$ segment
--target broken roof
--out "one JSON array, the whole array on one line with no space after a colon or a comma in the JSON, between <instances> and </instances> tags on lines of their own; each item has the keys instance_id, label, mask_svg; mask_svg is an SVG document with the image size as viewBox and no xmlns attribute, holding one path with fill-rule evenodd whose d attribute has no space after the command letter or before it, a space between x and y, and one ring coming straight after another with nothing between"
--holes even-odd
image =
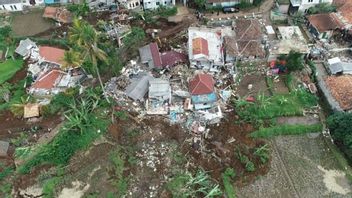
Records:
<instances>
[{"instance_id":1,"label":"broken roof","mask_svg":"<svg viewBox=\"0 0 352 198\"><path fill-rule=\"evenodd\" d=\"M36 43L35 43L28 38L24 40L21 40L18 46L15 51L18 54L22 56L26 56L29 55L30 51L31 48L36 46Z\"/></svg>"},{"instance_id":2,"label":"broken roof","mask_svg":"<svg viewBox=\"0 0 352 198\"><path fill-rule=\"evenodd\" d=\"M162 66L165 67L170 67L175 65L179 63L182 63L187 62L187 55L174 51L169 51L161 54L161 58Z\"/></svg>"},{"instance_id":3,"label":"broken roof","mask_svg":"<svg viewBox=\"0 0 352 198\"><path fill-rule=\"evenodd\" d=\"M324 14L319 14L311 15L307 17L310 24L314 26L320 33L327 31L328 31L343 27L340 21L335 14L336 13L322 13ZM352 13L352 8L351 11Z\"/></svg>"},{"instance_id":4,"label":"broken roof","mask_svg":"<svg viewBox=\"0 0 352 198\"><path fill-rule=\"evenodd\" d=\"M280 26L278 27L277 27L280 34L282 40L298 40L302 41L306 43L306 40L303 35L299 27L297 26Z\"/></svg>"},{"instance_id":5,"label":"broken roof","mask_svg":"<svg viewBox=\"0 0 352 198\"><path fill-rule=\"evenodd\" d=\"M171 97L171 88L170 84L167 80L159 79L153 79L149 81L149 98L156 97L165 97L165 99L169 98L170 95Z\"/></svg>"},{"instance_id":6,"label":"broken roof","mask_svg":"<svg viewBox=\"0 0 352 198\"><path fill-rule=\"evenodd\" d=\"M297 40L280 40L278 41L272 41L271 43L270 54L277 55L285 54L289 54L289 53L291 50L299 52L303 54L305 54L309 53L309 48L307 44L301 41Z\"/></svg>"},{"instance_id":7,"label":"broken roof","mask_svg":"<svg viewBox=\"0 0 352 198\"><path fill-rule=\"evenodd\" d=\"M215 82L210 74L197 74L189 83L189 89L192 95L199 95L212 93L214 90L214 84Z\"/></svg>"},{"instance_id":8,"label":"broken roof","mask_svg":"<svg viewBox=\"0 0 352 198\"><path fill-rule=\"evenodd\" d=\"M44 11L43 16L45 18L50 18L55 20L59 22L66 23L71 23L72 21L72 16L71 12L66 9L67 8L61 7L46 7Z\"/></svg>"},{"instance_id":9,"label":"broken roof","mask_svg":"<svg viewBox=\"0 0 352 198\"><path fill-rule=\"evenodd\" d=\"M64 58L65 50L53 47L45 46L40 46L39 49L39 53L42 58L47 61L50 62L56 63L60 65L64 63Z\"/></svg>"},{"instance_id":10,"label":"broken roof","mask_svg":"<svg viewBox=\"0 0 352 198\"><path fill-rule=\"evenodd\" d=\"M38 117L40 115L39 112L39 104L26 104L24 107L24 116L22 117L27 118Z\"/></svg>"},{"instance_id":11,"label":"broken roof","mask_svg":"<svg viewBox=\"0 0 352 198\"><path fill-rule=\"evenodd\" d=\"M51 89L55 87L58 82L59 78L61 77L62 71L55 69L53 69L49 71L42 75L32 84L32 88L43 89Z\"/></svg>"},{"instance_id":12,"label":"broken roof","mask_svg":"<svg viewBox=\"0 0 352 198\"><path fill-rule=\"evenodd\" d=\"M352 108L352 76L350 75L343 75L341 76L329 76L325 79L325 83L326 83L332 95L339 104L342 109L346 111L351 110Z\"/></svg>"},{"instance_id":13,"label":"broken roof","mask_svg":"<svg viewBox=\"0 0 352 198\"><path fill-rule=\"evenodd\" d=\"M159 49L157 43L154 42L140 48L139 49L139 53L141 58L141 62L144 63L149 63L147 64L151 67L162 67L162 64Z\"/></svg>"},{"instance_id":14,"label":"broken roof","mask_svg":"<svg viewBox=\"0 0 352 198\"><path fill-rule=\"evenodd\" d=\"M147 92L148 91L148 87L149 81L153 79L153 78L150 74L144 73L140 73L136 79L134 79L130 85L128 85L125 91L126 95L134 100L142 100Z\"/></svg>"}]
</instances>

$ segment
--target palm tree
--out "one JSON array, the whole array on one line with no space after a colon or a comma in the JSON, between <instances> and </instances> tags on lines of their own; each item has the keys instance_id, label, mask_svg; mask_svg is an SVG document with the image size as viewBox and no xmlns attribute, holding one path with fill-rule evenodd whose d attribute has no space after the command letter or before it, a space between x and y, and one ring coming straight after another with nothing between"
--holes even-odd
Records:
<instances>
[{"instance_id":1,"label":"palm tree","mask_svg":"<svg viewBox=\"0 0 352 198\"><path fill-rule=\"evenodd\" d=\"M102 89L104 94L105 92L104 85L103 85L100 74L98 66L98 60L102 61L106 63L108 62L107 54L97 46L99 33L95 30L93 26L84 21L76 19L74 19L73 24L74 25L70 28L69 39L70 42L75 44L82 50L82 54L83 60L87 60L91 62L95 70ZM107 101L109 101L108 99L107 97Z\"/></svg>"},{"instance_id":2,"label":"palm tree","mask_svg":"<svg viewBox=\"0 0 352 198\"><path fill-rule=\"evenodd\" d=\"M83 61L79 52L76 51L71 48L70 50L65 52L63 60L64 62L61 66L63 69L72 68L80 67Z\"/></svg>"}]
</instances>

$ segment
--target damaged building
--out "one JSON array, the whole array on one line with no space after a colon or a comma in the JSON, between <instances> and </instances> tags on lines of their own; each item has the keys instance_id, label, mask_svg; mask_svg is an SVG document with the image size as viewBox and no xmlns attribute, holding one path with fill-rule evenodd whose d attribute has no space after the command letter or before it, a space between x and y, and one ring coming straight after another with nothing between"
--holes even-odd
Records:
<instances>
[{"instance_id":1,"label":"damaged building","mask_svg":"<svg viewBox=\"0 0 352 198\"><path fill-rule=\"evenodd\" d=\"M159 79L153 79L149 81L149 83L148 98L146 102L146 106L147 114L158 115L165 114L165 115L169 113L169 107L171 103L171 88L170 84L167 80Z\"/></svg>"},{"instance_id":2,"label":"damaged building","mask_svg":"<svg viewBox=\"0 0 352 198\"><path fill-rule=\"evenodd\" d=\"M197 110L208 109L214 106L215 102L217 101L217 97L215 93L214 86L215 82L213 78L210 74L197 74L194 78L190 80L189 85L189 91L191 94L191 99L195 109Z\"/></svg>"}]
</instances>

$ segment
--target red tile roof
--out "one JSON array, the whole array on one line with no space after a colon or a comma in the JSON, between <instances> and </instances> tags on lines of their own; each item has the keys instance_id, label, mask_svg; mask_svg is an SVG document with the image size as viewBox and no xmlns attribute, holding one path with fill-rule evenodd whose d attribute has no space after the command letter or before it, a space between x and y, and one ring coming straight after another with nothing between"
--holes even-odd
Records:
<instances>
[{"instance_id":1,"label":"red tile roof","mask_svg":"<svg viewBox=\"0 0 352 198\"><path fill-rule=\"evenodd\" d=\"M214 85L215 81L213 79L211 75L207 74L197 74L189 83L189 88L192 95L196 95L209 94L213 92L214 90Z\"/></svg>"},{"instance_id":2,"label":"red tile roof","mask_svg":"<svg viewBox=\"0 0 352 198\"><path fill-rule=\"evenodd\" d=\"M59 64L63 64L64 62L64 56L65 50L53 47L46 46L43 46L39 47L39 52L40 56L46 60L46 61L53 62Z\"/></svg>"},{"instance_id":3,"label":"red tile roof","mask_svg":"<svg viewBox=\"0 0 352 198\"><path fill-rule=\"evenodd\" d=\"M54 69L47 72L39 77L38 80L36 80L32 86L32 88L45 89L51 89L55 87L55 84L60 77L61 75L61 71L59 70Z\"/></svg>"},{"instance_id":4,"label":"red tile roof","mask_svg":"<svg viewBox=\"0 0 352 198\"><path fill-rule=\"evenodd\" d=\"M325 14L319 14L311 15L307 17L310 24L314 26L320 33L342 27L342 23L340 21L334 13L327 13Z\"/></svg>"},{"instance_id":5,"label":"red tile roof","mask_svg":"<svg viewBox=\"0 0 352 198\"><path fill-rule=\"evenodd\" d=\"M149 46L151 51L152 57L154 63L154 67L162 67L162 63L159 50L157 43L151 43Z\"/></svg>"},{"instance_id":6,"label":"red tile roof","mask_svg":"<svg viewBox=\"0 0 352 198\"><path fill-rule=\"evenodd\" d=\"M350 24L352 24L352 1L350 0L348 1L346 1L342 6L337 9L341 14L344 19Z\"/></svg>"},{"instance_id":7,"label":"red tile roof","mask_svg":"<svg viewBox=\"0 0 352 198\"><path fill-rule=\"evenodd\" d=\"M192 41L193 53L193 55L202 54L207 55L205 56L209 56L208 41L206 39L199 37L198 38L194 38Z\"/></svg>"},{"instance_id":8,"label":"red tile roof","mask_svg":"<svg viewBox=\"0 0 352 198\"><path fill-rule=\"evenodd\" d=\"M162 54L161 55L162 66L165 67L169 66L169 67L173 66L178 63L183 63L187 61L187 56L185 54L174 51L169 51Z\"/></svg>"}]
</instances>

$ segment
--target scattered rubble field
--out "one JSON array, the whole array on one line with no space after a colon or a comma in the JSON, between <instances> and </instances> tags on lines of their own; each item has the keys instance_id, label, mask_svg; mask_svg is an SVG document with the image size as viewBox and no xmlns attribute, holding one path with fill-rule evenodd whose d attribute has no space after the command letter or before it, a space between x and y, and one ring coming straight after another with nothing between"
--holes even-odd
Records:
<instances>
[{"instance_id":1,"label":"scattered rubble field","mask_svg":"<svg viewBox=\"0 0 352 198\"><path fill-rule=\"evenodd\" d=\"M12 27L13 31L16 36L32 36L45 31L51 28L54 24L52 21L44 19L42 16L43 14L42 10L37 10L39 11L32 11L28 13L24 14L18 14L13 17L12 23Z\"/></svg>"},{"instance_id":2,"label":"scattered rubble field","mask_svg":"<svg viewBox=\"0 0 352 198\"><path fill-rule=\"evenodd\" d=\"M270 143L272 150L272 155L271 166L268 174L260 178L252 184L237 190L238 197L248 198L253 197L308 197L312 198L329 197L352 197L351 188L343 172L339 170L339 166L334 157L334 154L328 150L321 134L312 135L311 134L299 136L281 136L271 140Z\"/></svg>"}]
</instances>

